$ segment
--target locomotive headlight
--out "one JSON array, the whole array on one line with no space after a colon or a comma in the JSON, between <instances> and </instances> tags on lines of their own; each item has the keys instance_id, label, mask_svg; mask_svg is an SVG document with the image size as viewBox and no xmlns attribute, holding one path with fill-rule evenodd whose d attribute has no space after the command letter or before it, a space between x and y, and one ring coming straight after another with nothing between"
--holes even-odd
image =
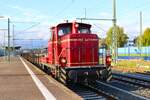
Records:
<instances>
[{"instance_id":1,"label":"locomotive headlight","mask_svg":"<svg viewBox=\"0 0 150 100\"><path fill-rule=\"evenodd\" d=\"M75 24L75 27L78 28L79 26L79 24Z\"/></svg>"},{"instance_id":2,"label":"locomotive headlight","mask_svg":"<svg viewBox=\"0 0 150 100\"><path fill-rule=\"evenodd\" d=\"M66 63L66 59L64 58L62 58L61 61L62 63Z\"/></svg>"},{"instance_id":3,"label":"locomotive headlight","mask_svg":"<svg viewBox=\"0 0 150 100\"><path fill-rule=\"evenodd\" d=\"M111 62L112 60L110 56L106 56L106 63L107 65L111 65Z\"/></svg>"},{"instance_id":4,"label":"locomotive headlight","mask_svg":"<svg viewBox=\"0 0 150 100\"><path fill-rule=\"evenodd\" d=\"M62 64L66 64L67 62L66 58L65 57L61 57L60 60L61 65Z\"/></svg>"},{"instance_id":5,"label":"locomotive headlight","mask_svg":"<svg viewBox=\"0 0 150 100\"><path fill-rule=\"evenodd\" d=\"M113 60L109 57L108 59L107 57L107 61L110 62Z\"/></svg>"}]
</instances>

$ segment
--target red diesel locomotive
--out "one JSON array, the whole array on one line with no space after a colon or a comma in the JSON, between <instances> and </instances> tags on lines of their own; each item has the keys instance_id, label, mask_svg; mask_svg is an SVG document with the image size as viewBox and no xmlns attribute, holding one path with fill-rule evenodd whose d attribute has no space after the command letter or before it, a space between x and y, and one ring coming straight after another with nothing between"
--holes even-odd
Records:
<instances>
[{"instance_id":1,"label":"red diesel locomotive","mask_svg":"<svg viewBox=\"0 0 150 100\"><path fill-rule=\"evenodd\" d=\"M66 83L70 81L79 82L85 82L89 80L98 80L98 79L102 80L106 80L106 81L111 79L111 60L110 55L107 55L103 56L101 64L99 62L99 49L98 44L99 42L98 37L96 34L92 34L91 31L91 25L89 24L73 22L71 23L65 22L67 23L61 23L54 27L51 27L51 36L48 42L48 51L46 56L42 57L34 57L35 59L31 61L33 62L40 65L41 69L49 73L62 82L66 84ZM36 55L33 56L37 56L37 53Z\"/></svg>"}]
</instances>

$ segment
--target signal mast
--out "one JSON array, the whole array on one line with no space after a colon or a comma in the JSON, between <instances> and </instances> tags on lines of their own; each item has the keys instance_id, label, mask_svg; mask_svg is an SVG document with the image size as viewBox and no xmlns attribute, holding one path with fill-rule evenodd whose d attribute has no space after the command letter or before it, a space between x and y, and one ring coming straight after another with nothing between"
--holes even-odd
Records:
<instances>
[{"instance_id":1,"label":"signal mast","mask_svg":"<svg viewBox=\"0 0 150 100\"><path fill-rule=\"evenodd\" d=\"M118 54L118 48L117 50L118 46L118 42L117 44L118 41L117 39L116 26L117 21L116 14L116 0L113 0L113 18L111 19L104 19L90 18L85 18L87 17L83 18L75 18L82 21L81 22L83 21L81 20L95 20L108 21L112 21L113 23L113 27L112 40L111 49L110 47L111 50L113 62L115 64L117 64Z\"/></svg>"}]
</instances>

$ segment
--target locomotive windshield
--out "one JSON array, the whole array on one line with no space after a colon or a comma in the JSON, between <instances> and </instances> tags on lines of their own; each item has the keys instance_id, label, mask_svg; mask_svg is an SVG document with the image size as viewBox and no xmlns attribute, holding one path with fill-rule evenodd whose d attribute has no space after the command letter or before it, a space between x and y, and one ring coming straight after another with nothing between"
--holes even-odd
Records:
<instances>
[{"instance_id":1,"label":"locomotive windshield","mask_svg":"<svg viewBox=\"0 0 150 100\"><path fill-rule=\"evenodd\" d=\"M83 27L79 28L78 32L81 33L90 33L90 29L86 27L82 28Z\"/></svg>"},{"instance_id":2,"label":"locomotive windshield","mask_svg":"<svg viewBox=\"0 0 150 100\"><path fill-rule=\"evenodd\" d=\"M88 25L83 24L79 24L78 33L91 33L90 28L90 26Z\"/></svg>"},{"instance_id":3,"label":"locomotive windshield","mask_svg":"<svg viewBox=\"0 0 150 100\"><path fill-rule=\"evenodd\" d=\"M61 36L62 36L66 34L71 33L71 26L62 26L64 27L60 27L58 31L58 35Z\"/></svg>"}]
</instances>

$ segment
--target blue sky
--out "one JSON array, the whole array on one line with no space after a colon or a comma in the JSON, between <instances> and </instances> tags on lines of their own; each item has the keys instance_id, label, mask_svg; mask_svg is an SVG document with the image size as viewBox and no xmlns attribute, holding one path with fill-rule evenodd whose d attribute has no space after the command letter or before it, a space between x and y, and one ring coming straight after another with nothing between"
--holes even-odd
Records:
<instances>
[{"instance_id":1,"label":"blue sky","mask_svg":"<svg viewBox=\"0 0 150 100\"><path fill-rule=\"evenodd\" d=\"M10 17L11 21L11 31L12 29L12 24L16 25L15 26L15 38L26 38L30 39L34 38L47 40L49 37L49 27L53 25L55 25L67 19L70 21L74 20L78 17L84 17L85 15L85 7L86 9L86 17L95 18L112 18L112 0L1 0L0 3L0 16ZM150 9L150 0L116 0L117 2L117 24L122 27L123 27L125 32L127 33L130 38L133 38L139 34L139 12L142 11L143 13L143 31L146 27L150 27L150 21L149 23L150 17L149 13ZM106 32L108 28L112 26L112 22L98 21L83 21L89 23L93 24L93 29L95 33L97 33L100 37L104 37L106 36ZM0 22L0 29L3 29L7 28L7 20L5 19L1 19ZM3 35L0 35L1 40L3 39ZM1 30L0 33L4 33L5 32ZM15 23L17 22L25 22L23 23Z\"/></svg>"}]
</instances>

